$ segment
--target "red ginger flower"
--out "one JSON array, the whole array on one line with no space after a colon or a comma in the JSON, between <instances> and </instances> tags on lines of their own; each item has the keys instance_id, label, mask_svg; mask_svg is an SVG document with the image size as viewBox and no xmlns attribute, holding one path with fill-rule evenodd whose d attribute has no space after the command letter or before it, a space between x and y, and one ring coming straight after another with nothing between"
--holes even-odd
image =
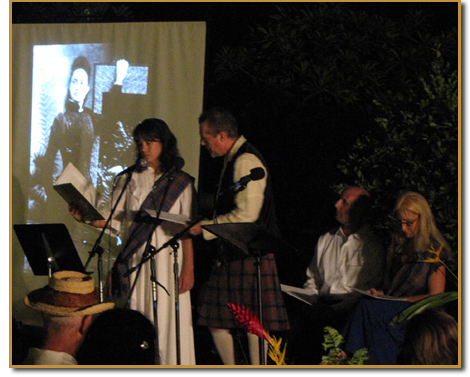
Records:
<instances>
[{"instance_id":1,"label":"red ginger flower","mask_svg":"<svg viewBox=\"0 0 470 377\"><path fill-rule=\"evenodd\" d=\"M277 340L275 336L271 337L267 331L263 327L258 318L247 308L244 305L228 303L228 307L235 316L236 321L245 328L247 332L266 340L269 344L269 348L268 353L271 358L277 365L281 365L285 364L286 344L283 349L285 350L281 351L281 347L282 339Z\"/></svg>"},{"instance_id":2,"label":"red ginger flower","mask_svg":"<svg viewBox=\"0 0 470 377\"><path fill-rule=\"evenodd\" d=\"M256 315L255 315L247 308L243 305L229 303L228 306L231 311L235 316L236 321L248 331L246 332L256 335L261 338L265 339L266 341L271 342L271 339L268 333L263 327Z\"/></svg>"}]
</instances>

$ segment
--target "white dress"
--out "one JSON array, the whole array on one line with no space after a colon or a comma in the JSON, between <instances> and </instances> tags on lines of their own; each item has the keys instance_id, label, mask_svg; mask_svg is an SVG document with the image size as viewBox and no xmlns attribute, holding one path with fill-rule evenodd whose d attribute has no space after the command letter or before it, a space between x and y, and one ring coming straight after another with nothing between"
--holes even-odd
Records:
<instances>
[{"instance_id":1,"label":"white dress","mask_svg":"<svg viewBox=\"0 0 470 377\"><path fill-rule=\"evenodd\" d=\"M176 309L175 300L174 268L175 264L173 251L172 247L166 247L157 253L155 259L157 280L168 292L157 284L157 308L160 360L161 365L177 365ZM114 229L121 229L124 245L127 241L128 229L141 205L152 189L153 185L160 175L155 176L153 169L149 167L141 173L134 173L122 198L115 211L111 225ZM130 287L137 277L137 282L130 299L130 308L141 312L152 321L154 321L153 300L150 267L150 262L145 262L137 275L137 270L130 275ZM181 365L195 365L194 337L193 330L190 291L179 295L180 339ZM191 184L184 191L175 202L169 212L173 214L181 214L193 219L195 214L194 207L195 202L193 185ZM184 229L184 225L163 221L157 228L152 238L151 243L157 250L179 232ZM129 265L129 269L140 263L145 244L139 251L132 256ZM126 180L126 175L122 175L118 181L113 196L115 201L118 197ZM181 242L179 240L178 255L178 270L180 273L183 265L183 252Z\"/></svg>"}]
</instances>

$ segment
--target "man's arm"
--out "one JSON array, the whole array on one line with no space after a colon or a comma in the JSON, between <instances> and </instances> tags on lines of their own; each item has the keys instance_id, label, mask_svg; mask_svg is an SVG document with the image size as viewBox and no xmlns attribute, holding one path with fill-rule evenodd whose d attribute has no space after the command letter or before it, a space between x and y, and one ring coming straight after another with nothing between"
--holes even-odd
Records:
<instances>
[{"instance_id":1,"label":"man's arm","mask_svg":"<svg viewBox=\"0 0 470 377\"><path fill-rule=\"evenodd\" d=\"M198 231L202 233L205 240L215 239L217 237L209 232L200 228L201 225L246 222L255 222L259 217L264 201L264 194L267 182L267 172L266 168L256 156L252 154L247 153L240 156L236 161L234 167L234 182L238 182L243 177L250 174L251 170L258 167L263 167L266 173L265 177L256 181L250 181L244 190L235 194L235 206L234 210L226 214L217 216L216 219L202 221L191 229L190 233L194 235L200 234Z\"/></svg>"},{"instance_id":2,"label":"man's arm","mask_svg":"<svg viewBox=\"0 0 470 377\"><path fill-rule=\"evenodd\" d=\"M319 273L317 264L318 254L318 243L317 245L314 254L306 272L307 279L304 284L304 288L307 292L313 296L317 296L319 294L320 286L318 285L321 279Z\"/></svg>"}]
</instances>

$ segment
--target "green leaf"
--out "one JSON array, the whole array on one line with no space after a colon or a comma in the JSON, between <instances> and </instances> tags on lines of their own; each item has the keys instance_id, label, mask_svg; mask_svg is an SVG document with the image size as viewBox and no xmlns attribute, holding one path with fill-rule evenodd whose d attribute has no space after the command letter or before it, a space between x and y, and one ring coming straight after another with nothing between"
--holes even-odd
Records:
<instances>
[{"instance_id":1,"label":"green leaf","mask_svg":"<svg viewBox=\"0 0 470 377\"><path fill-rule=\"evenodd\" d=\"M356 351L351 358L348 358L340 347L343 342L343 338L341 334L335 329L328 326L324 328L325 333L323 346L324 346L325 351L329 351L327 355L322 356L322 362L327 365L363 365L368 358L368 350L365 348Z\"/></svg>"},{"instance_id":2,"label":"green leaf","mask_svg":"<svg viewBox=\"0 0 470 377\"><path fill-rule=\"evenodd\" d=\"M458 299L458 292L446 292L431 296L417 302L401 312L391 320L390 324L392 326L400 324L427 309L435 307L441 306L451 301Z\"/></svg>"},{"instance_id":3,"label":"green leaf","mask_svg":"<svg viewBox=\"0 0 470 377\"><path fill-rule=\"evenodd\" d=\"M328 350L331 348L338 349L341 344L342 342L343 344L343 338L341 334L335 329L331 327L328 326L324 328L325 333L323 346L326 352Z\"/></svg>"}]
</instances>

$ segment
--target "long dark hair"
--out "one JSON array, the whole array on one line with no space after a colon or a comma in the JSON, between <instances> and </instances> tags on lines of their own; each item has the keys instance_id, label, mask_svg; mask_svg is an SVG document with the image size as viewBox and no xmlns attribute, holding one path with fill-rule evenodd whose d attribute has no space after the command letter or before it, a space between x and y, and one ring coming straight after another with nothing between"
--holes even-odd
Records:
<instances>
[{"instance_id":1,"label":"long dark hair","mask_svg":"<svg viewBox=\"0 0 470 377\"><path fill-rule=\"evenodd\" d=\"M133 132L133 137L137 146L140 140L149 141L160 141L162 145L162 152L159 158L161 169L165 172L175 165L175 161L180 156L177 144L177 139L164 121L156 118L150 118L144 120L136 126ZM143 157L137 147L137 162L141 161ZM142 171L143 167L139 170Z\"/></svg>"}]
</instances>

